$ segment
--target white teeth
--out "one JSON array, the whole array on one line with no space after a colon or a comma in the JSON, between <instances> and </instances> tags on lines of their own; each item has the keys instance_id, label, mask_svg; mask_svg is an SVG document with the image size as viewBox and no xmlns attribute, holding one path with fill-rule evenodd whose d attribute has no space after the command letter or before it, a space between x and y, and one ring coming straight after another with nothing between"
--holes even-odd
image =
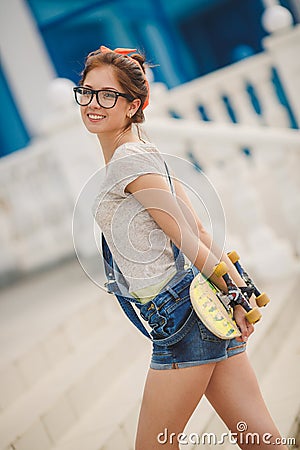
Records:
<instances>
[{"instance_id":1,"label":"white teeth","mask_svg":"<svg viewBox=\"0 0 300 450\"><path fill-rule=\"evenodd\" d=\"M98 119L102 119L106 117L102 115L91 114L87 115L92 119L96 120Z\"/></svg>"}]
</instances>

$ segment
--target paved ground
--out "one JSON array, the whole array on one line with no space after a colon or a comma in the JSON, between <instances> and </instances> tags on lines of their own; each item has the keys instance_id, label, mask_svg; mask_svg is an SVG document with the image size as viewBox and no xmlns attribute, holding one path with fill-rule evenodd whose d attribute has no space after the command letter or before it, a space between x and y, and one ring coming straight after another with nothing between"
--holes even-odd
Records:
<instances>
[{"instance_id":1,"label":"paved ground","mask_svg":"<svg viewBox=\"0 0 300 450\"><path fill-rule=\"evenodd\" d=\"M37 273L10 286L0 289L0 368L9 360L13 360L29 348L38 340L46 335L67 317L85 305L93 298L99 298L104 292L89 280L75 259L42 272Z\"/></svg>"}]
</instances>

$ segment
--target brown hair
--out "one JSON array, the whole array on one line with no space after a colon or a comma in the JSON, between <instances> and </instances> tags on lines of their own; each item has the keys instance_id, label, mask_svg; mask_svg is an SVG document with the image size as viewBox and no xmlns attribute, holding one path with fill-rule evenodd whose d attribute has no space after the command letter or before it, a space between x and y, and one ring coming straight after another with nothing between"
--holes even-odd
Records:
<instances>
[{"instance_id":1,"label":"brown hair","mask_svg":"<svg viewBox=\"0 0 300 450\"><path fill-rule=\"evenodd\" d=\"M105 52L101 52L101 50L97 50L88 55L85 61L85 67L81 74L80 86L82 85L87 75L92 69L106 65L111 66L112 67L121 86L124 92L134 99L134 98L138 98L141 100L141 104L134 116L130 119L130 123L142 123L145 119L144 114L142 109L148 95L148 87L145 74L145 66L144 68L145 58L143 55L136 53L130 56L119 54L112 51Z\"/></svg>"}]
</instances>

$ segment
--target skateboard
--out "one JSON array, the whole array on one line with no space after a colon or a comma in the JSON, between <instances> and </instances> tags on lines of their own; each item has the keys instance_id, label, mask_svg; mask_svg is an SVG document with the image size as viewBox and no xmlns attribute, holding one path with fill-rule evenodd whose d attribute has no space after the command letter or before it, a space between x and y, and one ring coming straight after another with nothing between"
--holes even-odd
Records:
<instances>
[{"instance_id":1,"label":"skateboard","mask_svg":"<svg viewBox=\"0 0 300 450\"><path fill-rule=\"evenodd\" d=\"M214 334L222 339L231 339L242 335L233 317L233 306L240 305L246 310L246 318L249 323L255 323L259 321L261 317L261 313L257 307L252 308L249 301L254 288L250 285L244 288L239 288L234 284L229 275L227 266L225 262L221 261L214 269L213 274L224 279L228 289L226 294L222 291L208 279L200 273L194 278L190 286L190 294L191 302L196 313L207 328Z\"/></svg>"},{"instance_id":2,"label":"skateboard","mask_svg":"<svg viewBox=\"0 0 300 450\"><path fill-rule=\"evenodd\" d=\"M241 265L239 261L240 257L236 251L232 251L227 254L232 263L234 264L237 270L245 282L248 287L251 288L253 294L255 295L256 299L257 306L262 307L266 306L270 301L270 300L266 293L260 293L260 292L248 274Z\"/></svg>"}]
</instances>

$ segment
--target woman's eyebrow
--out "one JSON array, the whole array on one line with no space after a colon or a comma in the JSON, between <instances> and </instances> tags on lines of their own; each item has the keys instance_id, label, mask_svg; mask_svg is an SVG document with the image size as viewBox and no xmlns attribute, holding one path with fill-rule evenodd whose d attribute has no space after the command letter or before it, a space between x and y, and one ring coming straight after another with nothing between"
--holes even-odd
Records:
<instances>
[{"instance_id":1,"label":"woman's eyebrow","mask_svg":"<svg viewBox=\"0 0 300 450\"><path fill-rule=\"evenodd\" d=\"M102 87L101 90L112 90L117 91L117 89L116 88L107 86L108 87ZM85 84L82 86L88 88L93 89L93 87L92 86L88 84Z\"/></svg>"}]
</instances>

